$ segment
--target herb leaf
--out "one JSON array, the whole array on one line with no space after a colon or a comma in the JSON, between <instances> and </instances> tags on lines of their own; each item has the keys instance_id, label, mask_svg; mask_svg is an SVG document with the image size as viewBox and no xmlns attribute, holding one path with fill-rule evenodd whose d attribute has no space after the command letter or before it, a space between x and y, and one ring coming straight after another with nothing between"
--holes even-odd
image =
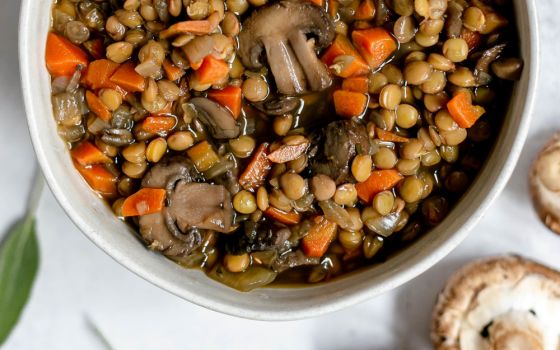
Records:
<instances>
[{"instance_id":1,"label":"herb leaf","mask_svg":"<svg viewBox=\"0 0 560 350\"><path fill-rule=\"evenodd\" d=\"M16 223L8 233L5 240L0 247L0 316L0 345L5 341L14 325L16 324L23 309L29 297L35 276L38 268L39 260L39 252L36 234L35 233L35 220L32 215L28 216Z\"/></svg>"},{"instance_id":2,"label":"herb leaf","mask_svg":"<svg viewBox=\"0 0 560 350\"><path fill-rule=\"evenodd\" d=\"M6 235L4 240L0 242L0 347L4 342L19 319L21 313L30 295L39 264L39 249L35 229L35 222L34 215L40 199L44 185L42 174L38 171L35 176L28 200L27 215L13 225Z\"/></svg>"}]
</instances>

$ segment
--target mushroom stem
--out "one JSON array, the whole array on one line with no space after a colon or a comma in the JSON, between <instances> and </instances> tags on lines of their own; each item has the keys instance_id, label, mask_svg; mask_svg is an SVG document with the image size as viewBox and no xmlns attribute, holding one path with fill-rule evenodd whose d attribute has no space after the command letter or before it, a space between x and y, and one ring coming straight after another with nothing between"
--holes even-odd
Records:
<instances>
[{"instance_id":1,"label":"mushroom stem","mask_svg":"<svg viewBox=\"0 0 560 350\"><path fill-rule=\"evenodd\" d=\"M308 42L306 35L299 30L296 30L291 33L288 39L304 71L310 87L312 91L320 91L325 89L333 83L325 65L318 59L314 51L314 40L309 40Z\"/></svg>"},{"instance_id":2,"label":"mushroom stem","mask_svg":"<svg viewBox=\"0 0 560 350\"><path fill-rule=\"evenodd\" d=\"M298 94L304 92L306 84L304 73L296 58L294 53L290 47L282 38L274 37L268 37L263 39L268 61L278 89L282 94Z\"/></svg>"}]
</instances>

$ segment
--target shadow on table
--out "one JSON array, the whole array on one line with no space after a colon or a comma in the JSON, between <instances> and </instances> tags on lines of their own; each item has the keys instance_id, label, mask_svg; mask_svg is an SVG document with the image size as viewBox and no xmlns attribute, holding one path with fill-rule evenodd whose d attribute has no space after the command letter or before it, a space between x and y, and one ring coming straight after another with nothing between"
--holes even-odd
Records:
<instances>
[{"instance_id":1,"label":"shadow on table","mask_svg":"<svg viewBox=\"0 0 560 350\"><path fill-rule=\"evenodd\" d=\"M432 317L432 310L438 294L454 271L477 257L464 257L456 259L448 259L439 263L423 274L401 287L396 291L397 297L394 306L395 319L400 323L396 324L395 335L399 342L390 348L394 350L409 350L432 349L430 338L430 328Z\"/></svg>"},{"instance_id":2,"label":"shadow on table","mask_svg":"<svg viewBox=\"0 0 560 350\"><path fill-rule=\"evenodd\" d=\"M346 318L346 323L367 322L369 331L365 332L362 324L354 326L361 331L342 332L342 330L348 328L348 324L341 328L340 334L321 334L321 341L315 343L315 348L324 350L433 350L429 336L432 311L437 295L445 284L452 273L465 264L479 257L474 255L454 259L450 258L438 264L420 276L392 292L397 297L391 302L393 305L392 314L382 318L373 315L370 308L357 306L351 309L354 317ZM388 336L382 336L385 340L384 344L380 345L378 339L380 332L389 332ZM332 317L327 317L324 322L333 322ZM385 343L387 338L392 339L392 344ZM387 301L378 299L378 303ZM348 341L340 341L344 337Z\"/></svg>"},{"instance_id":3,"label":"shadow on table","mask_svg":"<svg viewBox=\"0 0 560 350\"><path fill-rule=\"evenodd\" d=\"M533 162L539 152L550 139L557 130L553 128L547 128L543 127L528 138L525 144L519 160L510 180L509 181L507 187L509 192L511 193L515 200L522 201L529 200L529 191L528 176Z\"/></svg>"}]
</instances>

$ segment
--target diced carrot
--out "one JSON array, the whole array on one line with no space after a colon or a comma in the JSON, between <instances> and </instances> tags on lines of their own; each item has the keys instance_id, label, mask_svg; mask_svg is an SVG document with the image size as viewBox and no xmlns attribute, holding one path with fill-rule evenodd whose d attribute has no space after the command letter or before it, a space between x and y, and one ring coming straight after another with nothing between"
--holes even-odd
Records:
<instances>
[{"instance_id":1,"label":"diced carrot","mask_svg":"<svg viewBox=\"0 0 560 350\"><path fill-rule=\"evenodd\" d=\"M168 80L173 81L179 80L185 73L186 72L182 69L176 66L171 60L167 59L165 59L163 63L163 68L165 73Z\"/></svg>"},{"instance_id":2,"label":"diced carrot","mask_svg":"<svg viewBox=\"0 0 560 350\"><path fill-rule=\"evenodd\" d=\"M319 258L325 254L331 242L335 239L337 231L337 224L328 220L323 216L317 216L312 219L314 223L311 227L307 235L302 240L302 247L303 251L307 256Z\"/></svg>"},{"instance_id":3,"label":"diced carrot","mask_svg":"<svg viewBox=\"0 0 560 350\"><path fill-rule=\"evenodd\" d=\"M335 110L337 114L341 116L346 118L350 118L360 116L363 114L367 107L368 101L368 96L362 93L355 92L342 90L336 90L333 95Z\"/></svg>"},{"instance_id":4,"label":"diced carrot","mask_svg":"<svg viewBox=\"0 0 560 350\"><path fill-rule=\"evenodd\" d=\"M99 97L92 92L88 90L86 93L86 100L89 107L91 111L95 114L101 119L106 122L110 121L112 117L111 113L107 107L101 100Z\"/></svg>"},{"instance_id":5,"label":"diced carrot","mask_svg":"<svg viewBox=\"0 0 560 350\"><path fill-rule=\"evenodd\" d=\"M179 22L172 25L168 28L164 30L159 33L159 38L164 39L179 34L188 34L203 35L211 33L214 29L214 25L208 20L189 20L187 21Z\"/></svg>"},{"instance_id":6,"label":"diced carrot","mask_svg":"<svg viewBox=\"0 0 560 350\"><path fill-rule=\"evenodd\" d=\"M339 6L339 2L336 0L328 0L328 12L329 14L333 19L337 18Z\"/></svg>"},{"instance_id":7,"label":"diced carrot","mask_svg":"<svg viewBox=\"0 0 560 350\"><path fill-rule=\"evenodd\" d=\"M359 183L355 185L358 195L360 199L368 204L372 202L374 196L378 193L387 190L391 189L397 185L397 183L401 181L403 177L398 171L393 169L387 170L376 170L372 172L370 176L366 181Z\"/></svg>"},{"instance_id":8,"label":"diced carrot","mask_svg":"<svg viewBox=\"0 0 560 350\"><path fill-rule=\"evenodd\" d=\"M119 64L109 60L105 59L102 59L91 62L88 68L84 78L84 83L91 88L95 90L103 88L115 88L116 84L110 80L111 77L119 67Z\"/></svg>"},{"instance_id":9,"label":"diced carrot","mask_svg":"<svg viewBox=\"0 0 560 350\"><path fill-rule=\"evenodd\" d=\"M177 123L177 119L172 116L158 115L153 115L145 118L142 123L142 129L147 132L157 134L162 133L166 133L170 131L175 127Z\"/></svg>"},{"instance_id":10,"label":"diced carrot","mask_svg":"<svg viewBox=\"0 0 560 350\"><path fill-rule=\"evenodd\" d=\"M358 51L372 69L376 69L392 55L397 50L397 44L395 40L386 29L379 27L371 28L355 30L352 33L352 41Z\"/></svg>"},{"instance_id":11,"label":"diced carrot","mask_svg":"<svg viewBox=\"0 0 560 350\"><path fill-rule=\"evenodd\" d=\"M269 218L280 222L287 225L293 225L299 223L301 219L301 215L293 210L289 212L284 211L271 206L270 206L265 210L264 215Z\"/></svg>"},{"instance_id":12,"label":"diced carrot","mask_svg":"<svg viewBox=\"0 0 560 350\"><path fill-rule=\"evenodd\" d=\"M335 63L335 59L339 58L343 56L350 60L333 71L335 74L343 78L354 76L364 75L368 73L370 68L345 35L337 34L332 44L326 50L321 59L326 65L330 67Z\"/></svg>"},{"instance_id":13,"label":"diced carrot","mask_svg":"<svg viewBox=\"0 0 560 350\"><path fill-rule=\"evenodd\" d=\"M110 78L110 81L116 84L126 91L131 92L143 92L145 88L145 79L139 74L135 71L133 62L126 62L119 67Z\"/></svg>"},{"instance_id":14,"label":"diced carrot","mask_svg":"<svg viewBox=\"0 0 560 350\"><path fill-rule=\"evenodd\" d=\"M307 0L310 2L320 7L324 6L323 5L323 0Z\"/></svg>"},{"instance_id":15,"label":"diced carrot","mask_svg":"<svg viewBox=\"0 0 560 350\"><path fill-rule=\"evenodd\" d=\"M277 149L268 155L268 159L274 163L285 163L294 160L298 158L305 153L309 146L309 142L303 142L299 144L291 145L286 144L282 145Z\"/></svg>"},{"instance_id":16,"label":"diced carrot","mask_svg":"<svg viewBox=\"0 0 560 350\"><path fill-rule=\"evenodd\" d=\"M166 189L154 188L143 188L125 199L122 206L122 216L126 217L146 215L159 212L163 209L166 193Z\"/></svg>"},{"instance_id":17,"label":"diced carrot","mask_svg":"<svg viewBox=\"0 0 560 350\"><path fill-rule=\"evenodd\" d=\"M228 86L220 90L212 90L208 91L208 97L218 103L227 108L232 114L235 119L239 117L241 112L242 98L242 88L235 86Z\"/></svg>"},{"instance_id":18,"label":"diced carrot","mask_svg":"<svg viewBox=\"0 0 560 350\"><path fill-rule=\"evenodd\" d=\"M461 33L461 38L465 40L468 46L469 50L469 52L477 48L479 45L481 41L481 37L480 33L473 31L463 27Z\"/></svg>"},{"instance_id":19,"label":"diced carrot","mask_svg":"<svg viewBox=\"0 0 560 350\"><path fill-rule=\"evenodd\" d=\"M92 57L97 60L101 59L106 56L105 55L105 49L103 44L103 40L100 38L95 39L89 40L83 43L83 46Z\"/></svg>"},{"instance_id":20,"label":"diced carrot","mask_svg":"<svg viewBox=\"0 0 560 350\"><path fill-rule=\"evenodd\" d=\"M75 45L65 38L57 34L50 32L47 37L46 50L46 62L47 68L50 74L55 77L62 76L71 76L79 65L86 69L88 62L88 58L86 53L82 49Z\"/></svg>"},{"instance_id":21,"label":"diced carrot","mask_svg":"<svg viewBox=\"0 0 560 350\"><path fill-rule=\"evenodd\" d=\"M96 164L104 164L113 163L112 159L107 156L94 145L88 141L84 141L71 150L71 154L72 158L80 164L84 166Z\"/></svg>"},{"instance_id":22,"label":"diced carrot","mask_svg":"<svg viewBox=\"0 0 560 350\"><path fill-rule=\"evenodd\" d=\"M229 65L223 60L217 59L212 56L213 55L209 55L204 58L202 63L200 67L195 71L195 76L197 80L200 84L214 84L219 82L223 80L229 73Z\"/></svg>"},{"instance_id":23,"label":"diced carrot","mask_svg":"<svg viewBox=\"0 0 560 350\"><path fill-rule=\"evenodd\" d=\"M95 165L83 166L77 162L74 162L74 165L79 172L89 185L90 187L101 195L105 197L114 197L117 193L117 183L118 177L107 170L104 165Z\"/></svg>"},{"instance_id":24,"label":"diced carrot","mask_svg":"<svg viewBox=\"0 0 560 350\"><path fill-rule=\"evenodd\" d=\"M400 136L388 131L378 128L377 127L375 133L377 138L382 141L395 142L402 143L407 142L410 140L408 138Z\"/></svg>"},{"instance_id":25,"label":"diced carrot","mask_svg":"<svg viewBox=\"0 0 560 350\"><path fill-rule=\"evenodd\" d=\"M251 191L256 191L259 187L263 185L269 172L271 169L272 165L267 156L268 154L268 144L263 142L257 149L253 155L251 161L239 178L239 184L245 189Z\"/></svg>"},{"instance_id":26,"label":"diced carrot","mask_svg":"<svg viewBox=\"0 0 560 350\"><path fill-rule=\"evenodd\" d=\"M358 92L364 94L368 94L369 80L367 76L357 76L355 77L350 77L343 80L342 85L342 89L348 91Z\"/></svg>"},{"instance_id":27,"label":"diced carrot","mask_svg":"<svg viewBox=\"0 0 560 350\"><path fill-rule=\"evenodd\" d=\"M372 28L360 30L354 30L352 33L352 39L358 51L372 69L376 69L388 59L397 49L397 45L395 40L388 31L380 27Z\"/></svg>"},{"instance_id":28,"label":"diced carrot","mask_svg":"<svg viewBox=\"0 0 560 350\"><path fill-rule=\"evenodd\" d=\"M354 15L354 19L359 20L370 20L374 18L375 17L376 9L375 5L373 1L374 0L363 0L357 8Z\"/></svg>"},{"instance_id":29,"label":"diced carrot","mask_svg":"<svg viewBox=\"0 0 560 350\"><path fill-rule=\"evenodd\" d=\"M204 140L195 145L187 150L187 154L193 162L198 170L202 172L210 169L219 162L219 158L213 148L208 141Z\"/></svg>"},{"instance_id":30,"label":"diced carrot","mask_svg":"<svg viewBox=\"0 0 560 350\"><path fill-rule=\"evenodd\" d=\"M469 128L485 113L485 109L480 106L473 106L470 97L466 92L460 92L452 98L447 104L447 108L450 114L457 124L462 128Z\"/></svg>"}]
</instances>

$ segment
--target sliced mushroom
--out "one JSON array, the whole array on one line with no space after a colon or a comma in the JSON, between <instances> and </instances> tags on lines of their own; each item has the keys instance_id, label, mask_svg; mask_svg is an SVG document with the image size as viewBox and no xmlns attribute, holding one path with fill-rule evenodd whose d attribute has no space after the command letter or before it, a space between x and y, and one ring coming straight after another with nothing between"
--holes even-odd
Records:
<instances>
[{"instance_id":1,"label":"sliced mushroom","mask_svg":"<svg viewBox=\"0 0 560 350\"><path fill-rule=\"evenodd\" d=\"M353 120L333 121L312 137L312 146L310 152L312 174L323 174L327 175L333 179L339 184L347 180L349 172L349 164L356 154L373 154L373 146L367 132L366 127L362 124Z\"/></svg>"},{"instance_id":2,"label":"sliced mushroom","mask_svg":"<svg viewBox=\"0 0 560 350\"><path fill-rule=\"evenodd\" d=\"M175 187L168 199L169 203L165 214L170 222L174 222L181 231L185 232L194 227L202 229L208 229L220 232L229 232L232 225L233 210L231 204L231 196L224 186L204 183L189 183L181 180Z\"/></svg>"},{"instance_id":3,"label":"sliced mushroom","mask_svg":"<svg viewBox=\"0 0 560 350\"><path fill-rule=\"evenodd\" d=\"M542 150L533 164L530 174L530 186L533 203L538 214L542 221L555 233L560 234L560 133L556 133L553 137Z\"/></svg>"},{"instance_id":4,"label":"sliced mushroom","mask_svg":"<svg viewBox=\"0 0 560 350\"><path fill-rule=\"evenodd\" d=\"M461 32L463 25L462 17L464 9L458 2L453 1L448 4L447 13L447 20L445 25L446 27L446 33L449 38L456 38L460 37Z\"/></svg>"},{"instance_id":5,"label":"sliced mushroom","mask_svg":"<svg viewBox=\"0 0 560 350\"><path fill-rule=\"evenodd\" d=\"M225 243L225 247L228 252L234 254L240 254L258 251L277 251L282 252L290 248L289 239L291 232L288 228L282 226L272 225L269 223L257 223L250 221L243 222L243 229L233 234L226 237Z\"/></svg>"},{"instance_id":6,"label":"sliced mushroom","mask_svg":"<svg viewBox=\"0 0 560 350\"><path fill-rule=\"evenodd\" d=\"M382 26L387 22L388 22L391 15L391 12L386 2L386 0L379 0L375 2L377 6L376 7L374 22L375 26Z\"/></svg>"},{"instance_id":7,"label":"sliced mushroom","mask_svg":"<svg viewBox=\"0 0 560 350\"><path fill-rule=\"evenodd\" d=\"M294 251L296 252L291 251L281 255L274 261L272 265L272 269L277 272L280 273L289 269L301 266L312 265L318 265L320 262L320 258L315 258L306 256L301 250Z\"/></svg>"},{"instance_id":8,"label":"sliced mushroom","mask_svg":"<svg viewBox=\"0 0 560 350\"><path fill-rule=\"evenodd\" d=\"M258 69L262 67L261 56L264 47L270 68L279 91L284 94L299 94L308 90L315 91L324 90L333 83L326 66L316 56L315 47L320 48L328 46L334 38L334 23L328 14L322 9L308 2L290 1L281 1L254 11L250 17L244 22L242 31L239 36L239 55L245 67L252 69ZM314 34L317 41L307 38L307 34Z\"/></svg>"},{"instance_id":9,"label":"sliced mushroom","mask_svg":"<svg viewBox=\"0 0 560 350\"><path fill-rule=\"evenodd\" d=\"M262 103L257 103L253 104L258 110L269 115L275 115L273 116L283 115L291 112L299 108L302 104L302 100L298 98L287 96L281 96L274 98L270 99Z\"/></svg>"},{"instance_id":10,"label":"sliced mushroom","mask_svg":"<svg viewBox=\"0 0 560 350\"><path fill-rule=\"evenodd\" d=\"M208 127L212 136L217 139L229 139L238 137L240 133L240 128L233 116L228 110L219 104L203 97L197 97L190 100L189 102L197 108L199 120Z\"/></svg>"},{"instance_id":11,"label":"sliced mushroom","mask_svg":"<svg viewBox=\"0 0 560 350\"><path fill-rule=\"evenodd\" d=\"M167 188L168 184L173 184L180 179L191 182L200 181L204 179L199 175L191 161L184 157L176 157L166 158L151 168L149 172L144 177L142 180L142 187L156 188Z\"/></svg>"},{"instance_id":12,"label":"sliced mushroom","mask_svg":"<svg viewBox=\"0 0 560 350\"><path fill-rule=\"evenodd\" d=\"M163 160L153 167L145 176L142 182L142 187L163 188L167 189L167 203L164 209L160 212L139 217L140 234L152 249L163 251L166 255L174 257L188 255L201 244L202 238L201 230L211 230L219 232L229 232L232 226L233 218L233 212L230 193L223 186L194 182L200 180L200 177L191 161L184 157L178 156Z\"/></svg>"},{"instance_id":13,"label":"sliced mushroom","mask_svg":"<svg viewBox=\"0 0 560 350\"><path fill-rule=\"evenodd\" d=\"M476 81L478 85L486 85L490 82L492 78L490 74L490 64L497 60L499 56L504 49L507 44L500 44L492 47L484 51L481 56L478 60L474 70L474 74Z\"/></svg>"},{"instance_id":14,"label":"sliced mushroom","mask_svg":"<svg viewBox=\"0 0 560 350\"><path fill-rule=\"evenodd\" d=\"M559 348L560 342L560 273L537 263L515 256L476 261L463 267L453 275L439 296L434 309L431 336L435 348L439 350L488 350L509 349L554 350Z\"/></svg>"}]
</instances>

